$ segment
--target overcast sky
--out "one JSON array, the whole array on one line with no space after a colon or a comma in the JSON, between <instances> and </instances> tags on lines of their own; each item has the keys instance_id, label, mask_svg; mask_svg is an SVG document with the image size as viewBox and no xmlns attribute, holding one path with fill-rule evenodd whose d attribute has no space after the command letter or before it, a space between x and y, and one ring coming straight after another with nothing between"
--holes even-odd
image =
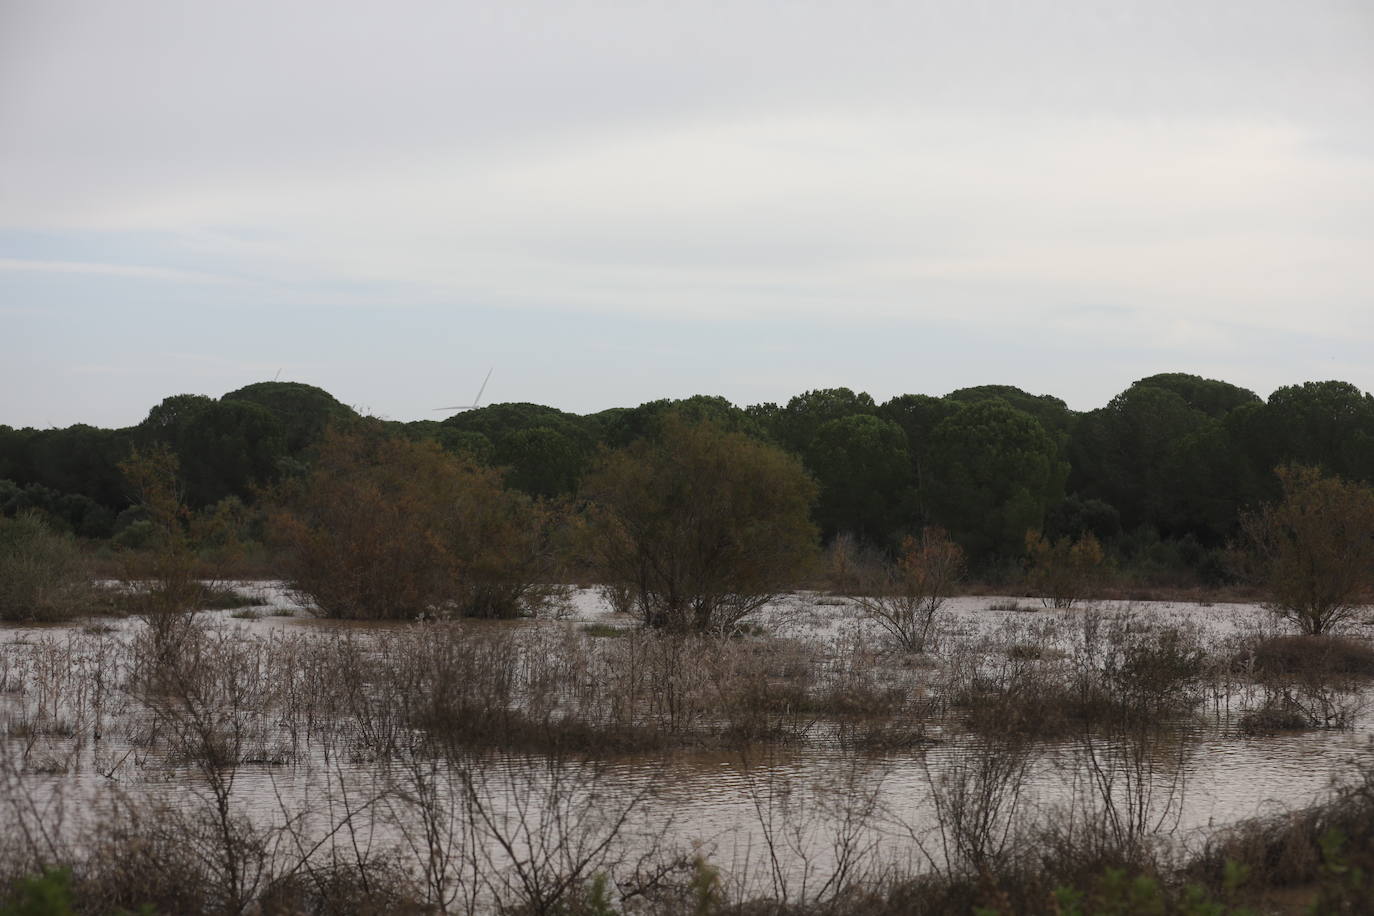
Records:
<instances>
[{"instance_id":1,"label":"overcast sky","mask_svg":"<svg viewBox=\"0 0 1374 916\"><path fill-rule=\"evenodd\" d=\"M579 412L707 392L745 405L839 384L886 397L997 382L1060 396L1078 410L1100 406L1135 379L1158 371L1192 371L1268 393L1281 384L1338 377L1374 389L1374 5L1365 0L881 2L306 2L233 0L0 0L0 424L127 426L170 393L221 393L274 376L319 385L354 407L396 419L435 418L432 407L469 401L493 365L486 401L535 401Z\"/></svg>"}]
</instances>

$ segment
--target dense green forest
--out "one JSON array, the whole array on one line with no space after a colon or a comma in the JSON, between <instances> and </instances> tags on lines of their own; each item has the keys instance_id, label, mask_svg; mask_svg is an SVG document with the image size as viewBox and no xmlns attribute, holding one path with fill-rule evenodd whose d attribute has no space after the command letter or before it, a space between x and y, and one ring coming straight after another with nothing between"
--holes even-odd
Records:
<instances>
[{"instance_id":1,"label":"dense green forest","mask_svg":"<svg viewBox=\"0 0 1374 916\"><path fill-rule=\"evenodd\" d=\"M1217 583L1226 577L1223 549L1235 537L1242 512L1278 495L1275 467L1292 461L1355 480L1374 483L1374 398L1347 382L1311 382L1279 388L1267 399L1225 382L1172 372L1139 380L1099 409L1076 413L1058 398L995 384L963 389L938 397L908 393L879 404L867 394L842 388L807 391L782 404L735 405L723 398L703 395L578 415L531 403L496 404L435 421L397 422L366 419L321 389L300 383L263 382L215 398L184 394L168 397L130 428L0 429L0 511L7 515L37 509L55 526L87 539L137 540L139 511L117 465L134 450L165 446L178 456L186 503L193 509L253 507L264 487L308 470L314 446L327 428L378 423L394 437L430 441L503 473L506 485L539 499L574 497L598 450L658 437L669 412L780 446L800 458L820 488L813 519L827 542L843 533L884 550L929 524L943 527L963 546L976 573L995 580L1019 567L1028 529L1056 537L1093 532L1121 570L1148 581Z\"/></svg>"}]
</instances>

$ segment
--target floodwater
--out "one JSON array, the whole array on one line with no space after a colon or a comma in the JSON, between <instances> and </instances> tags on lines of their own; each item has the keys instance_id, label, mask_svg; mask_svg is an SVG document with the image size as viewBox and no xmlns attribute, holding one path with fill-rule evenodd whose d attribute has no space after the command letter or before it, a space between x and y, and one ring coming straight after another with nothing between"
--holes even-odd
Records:
<instances>
[{"instance_id":1,"label":"floodwater","mask_svg":"<svg viewBox=\"0 0 1374 916\"><path fill-rule=\"evenodd\" d=\"M233 801L253 818L271 824L310 807L324 823L352 798L394 797L368 813L370 834L401 843L410 811L395 796L414 797L417 780L437 783L437 797L452 798L460 789L502 818L516 816L538 825L553 812L593 833L623 812L622 839L631 858L635 845L706 856L738 887L765 893L822 882L841 857L861 853L865 868L920 869L940 856L934 789L966 770L985 740L945 722L932 722L921 745L865 754L836 745L822 721L803 740L730 751L715 749L611 756L602 761L555 763L527 754L477 754L421 772L324 742L237 767ZM1308 805L1370 763L1373 732L1368 689L1344 698L1350 727L1249 736L1239 731L1229 697L1214 696L1180 735L1131 760L1105 745L1085 746L1080 740L1039 742L1024 767L1021 791L1003 801L1008 823L1069 816L1095 790L1088 762L1109 758L1114 793L1134 794L1154 835L1181 852L1196 847L1212 832L1243 820ZM116 794L144 793L176 807L203 805L207 789L194 767L170 755L136 724L147 711L126 698L69 727L34 733L35 709L48 709L56 722L70 697L44 695L44 683L84 684L93 691L143 624L116 620L65 627L0 627L0 726L6 777L0 788L30 812L62 810L74 825ZM1196 633L1204 644L1264 630L1272 622L1259 606L1151 603L1099 603L1090 610L1050 611L1028 601L968 596L945 605L940 639L944 644L994 638L1009 644L1037 641L1044 650L1090 615L1127 614ZM247 636L380 631L409 625L338 623L311 618L275 583L239 583L267 604L246 612L202 612L209 625ZM793 594L761 612L759 626L786 639L830 645L839 640L874 637L870 623L845 602ZM598 623L630 628L634 621L615 616L593 590L578 590L561 617L477 626L525 628L533 632ZM81 662L57 650L71 639L85 639ZM105 722L124 724L98 740L89 732ZM61 676L47 669L65 664L88 666ZM1374 634L1374 625L1356 625L1353 635Z\"/></svg>"}]
</instances>

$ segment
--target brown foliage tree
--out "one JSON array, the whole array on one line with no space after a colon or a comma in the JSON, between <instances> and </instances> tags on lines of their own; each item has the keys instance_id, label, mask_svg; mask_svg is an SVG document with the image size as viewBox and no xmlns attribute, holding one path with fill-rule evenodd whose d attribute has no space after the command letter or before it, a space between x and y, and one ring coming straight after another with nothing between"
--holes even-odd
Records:
<instances>
[{"instance_id":1,"label":"brown foliage tree","mask_svg":"<svg viewBox=\"0 0 1374 916\"><path fill-rule=\"evenodd\" d=\"M330 617L402 619L453 612L484 616L515 616L530 602L546 596L539 577L547 560L548 515L521 495L503 489L499 473L443 451L437 444L385 437L374 430L330 431L318 446L308 474L281 487L268 523L274 539L283 549L287 577L293 588Z\"/></svg>"},{"instance_id":2,"label":"brown foliage tree","mask_svg":"<svg viewBox=\"0 0 1374 916\"><path fill-rule=\"evenodd\" d=\"M1104 552L1098 539L1089 532L1076 539L1065 537L1053 541L1037 531L1029 531L1026 536L1027 566L1026 585L1041 598L1043 604L1062 609L1071 607L1079 599L1090 596L1100 577L1104 560Z\"/></svg>"},{"instance_id":3,"label":"brown foliage tree","mask_svg":"<svg viewBox=\"0 0 1374 916\"><path fill-rule=\"evenodd\" d=\"M1242 517L1243 569L1263 584L1268 594L1266 606L1280 618L1294 622L1304 634L1319 635L1330 631L1368 602L1374 582L1374 490L1367 486L1324 475L1311 467L1288 466L1277 469L1283 492L1281 500Z\"/></svg>"},{"instance_id":4,"label":"brown foliage tree","mask_svg":"<svg viewBox=\"0 0 1374 916\"><path fill-rule=\"evenodd\" d=\"M665 419L660 436L603 454L584 482L582 495L592 503L587 533L590 553L604 580L631 587L646 625L682 631L723 632L794 584L815 556L817 533L808 513L817 489L794 456L742 434L726 432L710 421L692 425L672 414Z\"/></svg>"}]
</instances>

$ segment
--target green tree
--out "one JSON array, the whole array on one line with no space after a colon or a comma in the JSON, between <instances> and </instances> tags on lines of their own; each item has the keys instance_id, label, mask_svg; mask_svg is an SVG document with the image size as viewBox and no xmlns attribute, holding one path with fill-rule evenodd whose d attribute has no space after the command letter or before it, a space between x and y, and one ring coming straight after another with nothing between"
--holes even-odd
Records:
<instances>
[{"instance_id":1,"label":"green tree","mask_svg":"<svg viewBox=\"0 0 1374 916\"><path fill-rule=\"evenodd\" d=\"M665 418L670 414L692 423L710 421L727 431L744 433L761 438L766 434L756 419L724 398L717 396L695 395L685 399L664 399L647 402L633 408L622 408L596 415L600 426L600 441L606 445L615 448L626 446L639 438L660 436Z\"/></svg>"},{"instance_id":2,"label":"green tree","mask_svg":"<svg viewBox=\"0 0 1374 916\"><path fill-rule=\"evenodd\" d=\"M981 560L1013 558L1021 552L1025 530L1042 528L1047 510L1062 498L1067 466L1060 460L1054 440L1033 417L998 400L969 403L938 425L932 434L933 483L930 496L934 518L960 542L971 556Z\"/></svg>"},{"instance_id":3,"label":"green tree","mask_svg":"<svg viewBox=\"0 0 1374 916\"><path fill-rule=\"evenodd\" d=\"M197 412L185 423L177 443L177 451L186 486L187 502L194 507L208 506L228 496L250 498L253 487L270 484L280 461L287 453L287 436L281 420L269 409L248 401L221 400Z\"/></svg>"},{"instance_id":4,"label":"green tree","mask_svg":"<svg viewBox=\"0 0 1374 916\"><path fill-rule=\"evenodd\" d=\"M304 383L271 381L252 384L225 394L220 400L247 402L266 408L278 419L285 434L285 448L290 455L298 455L322 437L326 428L330 426L342 427L359 420L358 413L322 389Z\"/></svg>"},{"instance_id":5,"label":"green tree","mask_svg":"<svg viewBox=\"0 0 1374 916\"><path fill-rule=\"evenodd\" d=\"M1072 470L1069 488L1087 498L1100 499L1118 508L1124 528L1131 529L1148 524L1165 530L1173 491L1181 482L1175 475L1179 445L1220 422L1192 407L1176 392L1138 382L1116 397L1105 407L1085 414L1076 425L1068 452Z\"/></svg>"},{"instance_id":6,"label":"green tree","mask_svg":"<svg viewBox=\"0 0 1374 916\"><path fill-rule=\"evenodd\" d=\"M458 429L430 419L405 423L396 423L394 427L397 435L402 435L413 441L434 441L444 450L453 454L462 455L479 465L490 466L496 462L496 448L483 433Z\"/></svg>"},{"instance_id":7,"label":"green tree","mask_svg":"<svg viewBox=\"0 0 1374 916\"><path fill-rule=\"evenodd\" d=\"M117 509L125 505L122 481L115 465L129 448L129 434L124 431L100 429L82 423L67 428L36 431L28 439L26 465L31 474L29 479L16 481L22 483L39 483L59 492L84 494L104 506Z\"/></svg>"},{"instance_id":8,"label":"green tree","mask_svg":"<svg viewBox=\"0 0 1374 916\"><path fill-rule=\"evenodd\" d=\"M85 538L103 538L111 535L115 517L111 511L83 494L63 493L36 483L21 487L8 480L0 480L0 514L14 516L27 511L37 512L42 515L47 523L56 530L74 533Z\"/></svg>"},{"instance_id":9,"label":"green tree","mask_svg":"<svg viewBox=\"0 0 1374 916\"><path fill-rule=\"evenodd\" d=\"M1268 504L1244 516L1242 521L1245 570L1263 585L1268 595L1267 605L1278 617L1293 622L1306 634L1319 635L1334 629L1370 600L1374 579L1374 488L1321 474L1319 469L1287 465L1277 471L1283 494L1280 502Z\"/></svg>"},{"instance_id":10,"label":"green tree","mask_svg":"<svg viewBox=\"0 0 1374 916\"><path fill-rule=\"evenodd\" d=\"M1180 397L1189 407L1215 419L1225 418L1231 411L1246 405L1262 403L1259 397L1252 391L1221 381L1183 373L1161 373L1139 380L1134 386L1151 387L1172 392Z\"/></svg>"},{"instance_id":11,"label":"green tree","mask_svg":"<svg viewBox=\"0 0 1374 916\"><path fill-rule=\"evenodd\" d=\"M188 422L199 413L213 406L216 401L204 395L180 394L165 398L150 410L147 416L135 429L138 440L146 447L160 442L171 447L176 447Z\"/></svg>"},{"instance_id":12,"label":"green tree","mask_svg":"<svg viewBox=\"0 0 1374 916\"><path fill-rule=\"evenodd\" d=\"M829 538L842 531L876 543L885 542L901 526L910 522L914 507L913 472L905 435L899 425L870 415L853 415L827 422L818 429L805 453L805 462L821 488L815 515L824 537Z\"/></svg>"},{"instance_id":13,"label":"green tree","mask_svg":"<svg viewBox=\"0 0 1374 916\"><path fill-rule=\"evenodd\" d=\"M1235 537L1241 508L1253 498L1254 493L1245 470L1245 459L1224 421L1210 420L1182 437L1166 450L1158 466L1150 472L1150 485L1154 490L1152 523L1163 533L1174 538L1193 538L1210 547L1220 547Z\"/></svg>"},{"instance_id":14,"label":"green tree","mask_svg":"<svg viewBox=\"0 0 1374 916\"><path fill-rule=\"evenodd\" d=\"M742 434L727 432L710 422L691 424L670 415L657 439L642 439L622 449L605 452L583 482L582 496L591 503L587 545L605 581L631 586L647 625L679 630L723 632L797 582L814 557L817 536L808 514L817 489L796 458Z\"/></svg>"},{"instance_id":15,"label":"green tree","mask_svg":"<svg viewBox=\"0 0 1374 916\"><path fill-rule=\"evenodd\" d=\"M777 443L796 454L803 454L819 429L828 422L857 414L877 414L877 408L871 396L863 392L856 393L847 388L814 389L791 398L785 407L778 408L774 405L761 405L748 411L754 418Z\"/></svg>"},{"instance_id":16,"label":"green tree","mask_svg":"<svg viewBox=\"0 0 1374 916\"><path fill-rule=\"evenodd\" d=\"M496 451L496 462L508 468L506 480L509 485L530 495L540 497L566 496L575 492L588 461L587 455L574 440L556 430L544 427L517 430L500 438Z\"/></svg>"},{"instance_id":17,"label":"green tree","mask_svg":"<svg viewBox=\"0 0 1374 916\"><path fill-rule=\"evenodd\" d=\"M21 430L5 425L0 425L0 480L11 480L17 482L21 479L27 480L29 476L27 466L27 442L32 430Z\"/></svg>"},{"instance_id":18,"label":"green tree","mask_svg":"<svg viewBox=\"0 0 1374 916\"><path fill-rule=\"evenodd\" d=\"M1046 517L1045 534L1049 538L1076 537L1090 533L1101 542L1112 541L1121 531L1120 515L1116 508L1101 500L1084 498L1079 494L1071 494L1050 509Z\"/></svg>"},{"instance_id":19,"label":"green tree","mask_svg":"<svg viewBox=\"0 0 1374 916\"><path fill-rule=\"evenodd\" d=\"M1324 381L1284 387L1272 393L1266 405L1266 434L1278 450L1277 461L1266 466L1271 467L1278 463L1293 463L1322 468L1331 473L1352 479L1374 482L1374 398L1348 382Z\"/></svg>"},{"instance_id":20,"label":"green tree","mask_svg":"<svg viewBox=\"0 0 1374 916\"><path fill-rule=\"evenodd\" d=\"M983 385L956 390L946 395L944 400L954 404L969 404L987 400L1001 400L1009 406L1035 418L1047 432L1057 439L1071 430L1076 416L1061 399L1048 395L1033 395L1017 387L1006 385Z\"/></svg>"},{"instance_id":21,"label":"green tree","mask_svg":"<svg viewBox=\"0 0 1374 916\"><path fill-rule=\"evenodd\" d=\"M518 402L493 404L478 409L460 412L443 420L443 425L459 430L482 433L495 444L504 436L524 429L547 428L560 432L589 452L593 449L592 423L577 415L544 405Z\"/></svg>"},{"instance_id":22,"label":"green tree","mask_svg":"<svg viewBox=\"0 0 1374 916\"><path fill-rule=\"evenodd\" d=\"M931 447L933 431L940 423L960 409L960 404L946 399L916 394L905 394L893 398L879 407L879 415L901 427L906 437L908 452L911 459L916 498L916 524L926 524L930 519L928 489L932 482L931 476L932 458Z\"/></svg>"}]
</instances>

